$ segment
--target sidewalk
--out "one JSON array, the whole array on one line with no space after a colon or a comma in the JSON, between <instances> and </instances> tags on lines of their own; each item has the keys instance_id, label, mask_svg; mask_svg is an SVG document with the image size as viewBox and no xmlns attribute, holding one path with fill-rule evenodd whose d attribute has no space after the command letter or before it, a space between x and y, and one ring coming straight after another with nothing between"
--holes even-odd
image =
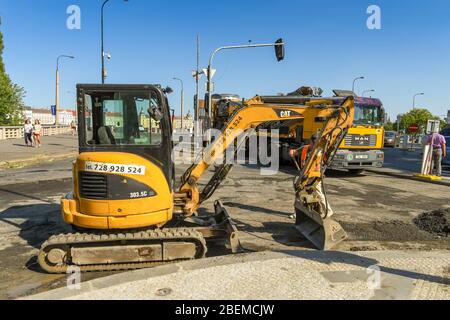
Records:
<instances>
[{"instance_id":1,"label":"sidewalk","mask_svg":"<svg viewBox=\"0 0 450 320\"><path fill-rule=\"evenodd\" d=\"M297 251L263 252L228 256L184 262L147 269L127 272L82 283L80 289L62 288L26 298L44 300L62 299L79 300L133 299L143 300L158 299L181 300L219 299L228 300L280 299L297 300L371 300L423 300L450 300L450 257L448 252L406 252L390 251L357 253L335 252Z\"/></svg>"},{"instance_id":2,"label":"sidewalk","mask_svg":"<svg viewBox=\"0 0 450 320\"><path fill-rule=\"evenodd\" d=\"M76 136L68 135L61 135L57 136L42 137L42 144L41 148L35 148L27 147L23 139L0 140L0 169L14 168L21 167L43 162L47 162L73 158L76 157L78 150L78 141Z\"/></svg>"},{"instance_id":3,"label":"sidewalk","mask_svg":"<svg viewBox=\"0 0 450 320\"><path fill-rule=\"evenodd\" d=\"M367 169L366 171L400 178L426 182L442 185L450 186L450 171L444 171L443 176L441 181L430 181L421 179L414 176L414 174L418 174L421 170L422 156L421 154L422 150L409 151L405 151L398 149L385 149L385 163L383 168L378 169Z\"/></svg>"}]
</instances>

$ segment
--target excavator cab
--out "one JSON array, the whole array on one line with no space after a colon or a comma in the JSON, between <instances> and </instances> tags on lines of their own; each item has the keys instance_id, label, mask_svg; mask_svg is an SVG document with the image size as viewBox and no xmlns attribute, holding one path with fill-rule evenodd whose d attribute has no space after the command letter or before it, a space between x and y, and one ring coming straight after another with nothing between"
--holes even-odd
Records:
<instances>
[{"instance_id":1,"label":"excavator cab","mask_svg":"<svg viewBox=\"0 0 450 320\"><path fill-rule=\"evenodd\" d=\"M63 199L63 214L65 221L80 228L111 229L121 229L145 227L164 223L172 219L174 172L174 164L171 158L172 148L170 115L166 95L159 86L145 85L91 85L79 84L77 88L78 99L79 143L80 154L74 165L74 176L75 186L72 199Z\"/></svg>"}]
</instances>

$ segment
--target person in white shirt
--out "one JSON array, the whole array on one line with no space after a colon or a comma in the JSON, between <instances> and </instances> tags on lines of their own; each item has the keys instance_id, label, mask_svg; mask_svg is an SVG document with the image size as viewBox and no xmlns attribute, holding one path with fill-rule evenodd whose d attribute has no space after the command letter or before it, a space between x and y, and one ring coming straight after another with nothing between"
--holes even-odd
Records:
<instances>
[{"instance_id":1,"label":"person in white shirt","mask_svg":"<svg viewBox=\"0 0 450 320\"><path fill-rule=\"evenodd\" d=\"M25 122L24 127L24 132L25 142L27 146L28 147L33 146L32 134L33 130L33 125L32 125L30 120L28 118Z\"/></svg>"},{"instance_id":2,"label":"person in white shirt","mask_svg":"<svg viewBox=\"0 0 450 320\"><path fill-rule=\"evenodd\" d=\"M36 148L40 148L41 146L41 145L42 127L40 122L37 118L33 127L34 142Z\"/></svg>"}]
</instances>

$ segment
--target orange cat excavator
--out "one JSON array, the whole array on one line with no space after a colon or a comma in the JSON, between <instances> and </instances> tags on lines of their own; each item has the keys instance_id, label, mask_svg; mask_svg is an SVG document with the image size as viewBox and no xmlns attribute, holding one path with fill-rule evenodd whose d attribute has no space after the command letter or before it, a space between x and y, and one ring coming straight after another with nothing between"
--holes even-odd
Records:
<instances>
[{"instance_id":1,"label":"orange cat excavator","mask_svg":"<svg viewBox=\"0 0 450 320\"><path fill-rule=\"evenodd\" d=\"M225 238L228 245L234 253L239 250L238 231L220 201L215 203L215 215L202 216L196 212L203 202L210 198L230 171L233 165L225 164L219 166L210 181L201 190L199 181L210 165L223 154L239 135L270 121L301 120L306 124L319 121L325 123L301 172L295 180L295 198L296 228L319 249L329 249L345 239L346 233L339 224L330 217L331 211L322 188L323 173L353 122L354 104L352 96L337 106L333 101L324 99L312 99L305 104L267 104L261 96L243 102L243 107L237 110L223 131L221 136L202 152L201 157L183 174L180 188L175 190L175 169L172 157L172 126L166 92L158 85L77 85L79 128L79 155L73 166L74 191L62 198L61 210L64 221L74 227L76 233L53 236L41 246L38 261L43 269L51 273L65 273L70 266L79 267L81 271L119 270L143 268L166 262L203 258L207 250L206 238Z\"/></svg>"}]
</instances>

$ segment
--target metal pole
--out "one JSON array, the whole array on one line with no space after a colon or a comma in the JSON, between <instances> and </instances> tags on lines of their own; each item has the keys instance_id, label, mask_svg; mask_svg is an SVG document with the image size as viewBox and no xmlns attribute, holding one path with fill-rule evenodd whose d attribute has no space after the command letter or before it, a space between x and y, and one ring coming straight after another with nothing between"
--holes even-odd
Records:
<instances>
[{"instance_id":1,"label":"metal pole","mask_svg":"<svg viewBox=\"0 0 450 320\"><path fill-rule=\"evenodd\" d=\"M280 46L285 44L283 43L272 43L270 44L253 44L247 45L227 46L221 47L216 49L212 54L210 58L208 66L207 85L207 90L208 102L207 109L208 113L207 117L208 123L208 128L211 128L211 124L212 118L211 120L212 96L213 92L212 85L212 78L211 73L213 60L215 55L220 51L224 50L233 49L253 48L262 47L267 47Z\"/></svg>"},{"instance_id":2,"label":"metal pole","mask_svg":"<svg viewBox=\"0 0 450 320\"><path fill-rule=\"evenodd\" d=\"M172 79L180 81L181 85L181 131L182 133L184 129L183 124L184 106L184 84L183 80L175 77Z\"/></svg>"},{"instance_id":3,"label":"metal pole","mask_svg":"<svg viewBox=\"0 0 450 320\"><path fill-rule=\"evenodd\" d=\"M59 93L60 79L59 72L59 68L57 65L56 76L56 88L55 107L56 108L55 115L55 125L58 126L59 124L59 118L58 120L59 111L60 105L59 107L60 101Z\"/></svg>"},{"instance_id":4,"label":"metal pole","mask_svg":"<svg viewBox=\"0 0 450 320\"><path fill-rule=\"evenodd\" d=\"M199 120L199 71L200 52L199 47L199 37L197 34L197 56L196 81L196 107L195 105L196 114L195 119L197 123Z\"/></svg>"},{"instance_id":5,"label":"metal pole","mask_svg":"<svg viewBox=\"0 0 450 320\"><path fill-rule=\"evenodd\" d=\"M59 119L60 99L60 81L59 64L60 58L67 58L74 59L74 57L72 56L65 55L61 55L57 57L56 70L56 81L55 100L55 125L59 125Z\"/></svg>"},{"instance_id":6,"label":"metal pole","mask_svg":"<svg viewBox=\"0 0 450 320\"><path fill-rule=\"evenodd\" d=\"M181 81L182 85L181 96L181 131L183 134L184 130L184 98L184 85L183 81Z\"/></svg>"},{"instance_id":7,"label":"metal pole","mask_svg":"<svg viewBox=\"0 0 450 320\"><path fill-rule=\"evenodd\" d=\"M352 91L353 93L355 90L355 84L357 80L361 80L365 78L363 77L358 77L353 80Z\"/></svg>"},{"instance_id":8,"label":"metal pole","mask_svg":"<svg viewBox=\"0 0 450 320\"><path fill-rule=\"evenodd\" d=\"M416 97L422 95L424 95L424 93L418 93L414 95L413 100L413 110L415 110L415 105Z\"/></svg>"},{"instance_id":9,"label":"metal pole","mask_svg":"<svg viewBox=\"0 0 450 320\"><path fill-rule=\"evenodd\" d=\"M363 97L364 97L366 93L371 92L375 92L375 90L371 89L373 90L367 90L363 91L362 96Z\"/></svg>"},{"instance_id":10,"label":"metal pole","mask_svg":"<svg viewBox=\"0 0 450 320\"><path fill-rule=\"evenodd\" d=\"M105 0L102 5L101 10L101 61L102 67L101 74L102 84L106 83L105 82L105 74L104 49L104 9L105 5L111 0Z\"/></svg>"},{"instance_id":11,"label":"metal pole","mask_svg":"<svg viewBox=\"0 0 450 320\"><path fill-rule=\"evenodd\" d=\"M101 52L102 72L101 76L102 80L102 84L106 83L105 82L106 75L105 68L105 64L104 57L105 59L104 44L104 9L105 5L111 0L105 0L102 5L101 10ZM124 0L124 2L128 2L128 0Z\"/></svg>"},{"instance_id":12,"label":"metal pole","mask_svg":"<svg viewBox=\"0 0 450 320\"><path fill-rule=\"evenodd\" d=\"M199 93L200 67L200 39L198 34L197 37L197 57L196 78L196 94L195 115L195 136L197 137L203 134L202 125L201 126L202 121L200 121L200 105L199 98L200 100Z\"/></svg>"}]
</instances>

